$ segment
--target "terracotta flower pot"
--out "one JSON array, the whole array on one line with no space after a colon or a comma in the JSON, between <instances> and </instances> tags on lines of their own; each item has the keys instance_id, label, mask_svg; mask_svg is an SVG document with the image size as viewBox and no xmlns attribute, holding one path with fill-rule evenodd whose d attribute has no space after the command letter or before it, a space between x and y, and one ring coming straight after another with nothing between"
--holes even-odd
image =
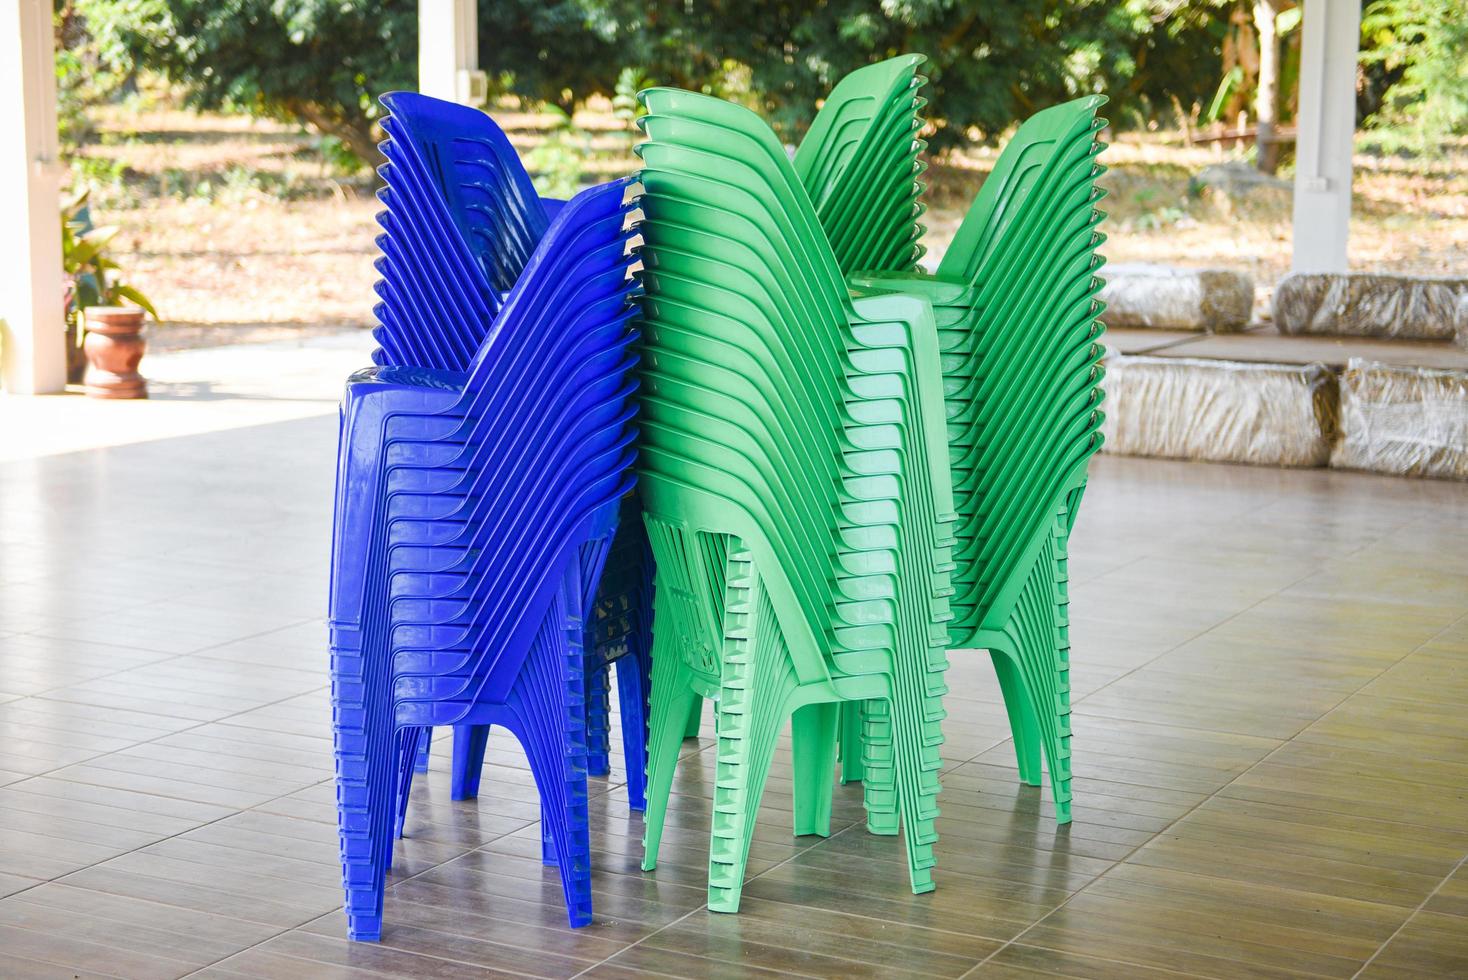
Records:
<instances>
[{"instance_id":1,"label":"terracotta flower pot","mask_svg":"<svg viewBox=\"0 0 1468 980\"><path fill-rule=\"evenodd\" d=\"M84 309L85 336L83 346L88 363L84 379L86 394L91 397L117 399L147 398L146 380L136 370L146 348L146 340L141 336L144 325L144 310L131 307L98 307Z\"/></svg>"}]
</instances>

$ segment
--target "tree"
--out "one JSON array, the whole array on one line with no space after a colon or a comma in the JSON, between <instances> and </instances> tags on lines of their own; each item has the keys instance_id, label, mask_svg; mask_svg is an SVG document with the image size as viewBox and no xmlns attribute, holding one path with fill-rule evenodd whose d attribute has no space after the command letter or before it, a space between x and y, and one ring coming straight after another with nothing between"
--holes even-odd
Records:
<instances>
[{"instance_id":1,"label":"tree","mask_svg":"<svg viewBox=\"0 0 1468 980\"><path fill-rule=\"evenodd\" d=\"M654 80L712 91L744 87L788 138L797 135L808 123L816 103L844 73L863 64L908 51L927 53L929 116L938 130L931 141L935 149L965 141L973 133L992 138L1022 117L1055 102L1097 91L1112 95L1122 113L1171 104L1168 94L1179 91L1190 103L1205 93L1218 77L1219 44L1209 20L1178 12L1187 4L1166 0L863 0L792 3L781 0L726 0L720 3L684 3L649 6L636 0L585 0L608 35Z\"/></svg>"},{"instance_id":2,"label":"tree","mask_svg":"<svg viewBox=\"0 0 1468 980\"><path fill-rule=\"evenodd\" d=\"M1443 137L1468 130L1468 18L1461 0L1375 0L1363 14L1363 63L1386 71L1389 82L1378 109L1366 120L1373 127L1399 133L1418 150L1429 151L1438 148Z\"/></svg>"},{"instance_id":3,"label":"tree","mask_svg":"<svg viewBox=\"0 0 1468 980\"><path fill-rule=\"evenodd\" d=\"M1278 22L1280 0L1254 0L1253 15L1260 48L1258 83L1256 96L1257 140L1257 167L1265 173L1274 174L1278 166L1280 146L1276 140L1276 127L1278 122L1280 57Z\"/></svg>"},{"instance_id":4,"label":"tree","mask_svg":"<svg viewBox=\"0 0 1468 980\"><path fill-rule=\"evenodd\" d=\"M479 7L479 45L481 66L493 74L492 82L499 91L508 91L538 103L552 104L569 113L590 95L612 95L620 69L631 63L617 42L615 26L602 18L583 0L481 0Z\"/></svg>"},{"instance_id":5,"label":"tree","mask_svg":"<svg viewBox=\"0 0 1468 980\"><path fill-rule=\"evenodd\" d=\"M377 158L371 123L380 111L375 98L384 91L416 86L416 0L296 0L287 4L270 0L78 0L77 6L99 48L115 61L152 69L185 86L192 104L202 108L241 108L251 112L309 123L322 133L335 136L364 161Z\"/></svg>"},{"instance_id":6,"label":"tree","mask_svg":"<svg viewBox=\"0 0 1468 980\"><path fill-rule=\"evenodd\" d=\"M116 66L149 68L184 86L193 105L209 109L235 109L302 122L338 138L364 161L376 161L374 122L380 113L377 97L387 91L417 87L417 0L73 0L97 48ZM479 0L481 62L494 71L497 87L569 109L590 94L611 92L624 61L604 25L598 30L585 3L575 0Z\"/></svg>"},{"instance_id":7,"label":"tree","mask_svg":"<svg viewBox=\"0 0 1468 980\"><path fill-rule=\"evenodd\" d=\"M807 126L816 103L844 73L863 64L907 51L926 52L935 150L977 136L991 139L1024 116L1055 102L1100 90L1113 97L1112 117L1137 120L1200 100L1217 83L1222 37L1217 10L1224 0L1050 0L741 0L648 5L640 0L480 0L481 58L495 89L570 109L590 94L611 94L622 69L638 69L650 79L742 98L764 110L788 138ZM364 159L375 159L373 126L381 92L414 86L418 0L74 0L100 48L117 62L152 69L185 86L195 106L236 109L298 120L337 137Z\"/></svg>"}]
</instances>

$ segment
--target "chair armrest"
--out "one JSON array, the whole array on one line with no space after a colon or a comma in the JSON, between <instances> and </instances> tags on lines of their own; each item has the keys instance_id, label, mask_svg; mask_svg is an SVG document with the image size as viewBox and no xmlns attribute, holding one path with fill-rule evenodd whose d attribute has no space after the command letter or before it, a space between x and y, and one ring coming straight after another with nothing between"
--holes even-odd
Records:
<instances>
[{"instance_id":1,"label":"chair armrest","mask_svg":"<svg viewBox=\"0 0 1468 980\"><path fill-rule=\"evenodd\" d=\"M347 383L340 414L337 474L335 489L329 611L334 647L339 629L350 633L360 621L367 574L367 558L383 507L381 480L387 446L387 428L394 416L414 415L433 416L453 409L462 397L462 374L405 367L373 367L354 373Z\"/></svg>"},{"instance_id":2,"label":"chair armrest","mask_svg":"<svg viewBox=\"0 0 1468 980\"><path fill-rule=\"evenodd\" d=\"M853 307L861 320L876 323L900 323L905 325L913 368L913 382L918 404L914 408L920 413L934 509L939 520L945 522L957 518L952 488L942 374L936 324L931 303L925 296L894 292L859 296L853 299Z\"/></svg>"},{"instance_id":3,"label":"chair armrest","mask_svg":"<svg viewBox=\"0 0 1468 980\"><path fill-rule=\"evenodd\" d=\"M969 305L977 290L974 284L955 282L926 275L905 272L899 273L883 273L861 272L848 276L847 285L855 298L900 293L924 298L933 306Z\"/></svg>"}]
</instances>

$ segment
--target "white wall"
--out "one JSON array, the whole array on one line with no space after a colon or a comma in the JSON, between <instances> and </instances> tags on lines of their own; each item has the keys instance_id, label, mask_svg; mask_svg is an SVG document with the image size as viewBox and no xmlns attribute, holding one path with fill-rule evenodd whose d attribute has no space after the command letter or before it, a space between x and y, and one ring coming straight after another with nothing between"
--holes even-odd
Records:
<instances>
[{"instance_id":1,"label":"white wall","mask_svg":"<svg viewBox=\"0 0 1468 980\"><path fill-rule=\"evenodd\" d=\"M0 0L0 339L4 389L10 393L25 394L61 391L65 384L65 348L60 235L60 169L58 158L52 12L50 0Z\"/></svg>"}]
</instances>

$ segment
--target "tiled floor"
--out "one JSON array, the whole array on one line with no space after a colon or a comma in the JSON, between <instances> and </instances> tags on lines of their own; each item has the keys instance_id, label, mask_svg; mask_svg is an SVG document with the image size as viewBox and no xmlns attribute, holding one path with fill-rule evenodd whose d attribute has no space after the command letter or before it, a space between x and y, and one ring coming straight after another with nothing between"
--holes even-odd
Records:
<instances>
[{"instance_id":1,"label":"tiled floor","mask_svg":"<svg viewBox=\"0 0 1468 980\"><path fill-rule=\"evenodd\" d=\"M627 813L619 770L594 785L597 923L574 933L565 927L558 882L539 865L536 797L514 744L497 739L479 803L450 804L442 754L416 801L388 900L384 943L349 945L340 913L322 616L335 419L317 416L0 464L0 896L0 976L13 977L677 976L804 976L1415 977L1468 974L1468 488L1322 471L1296 472L1101 458L1073 542L1076 822L1058 832L1043 794L1019 787L987 658L954 654L937 892L908 895L899 842L864 834L859 794L842 789L830 840L790 838L788 768L774 773L751 857L744 912L728 917L701 910L714 742L689 742L659 871L638 872L640 821Z\"/></svg>"}]
</instances>

